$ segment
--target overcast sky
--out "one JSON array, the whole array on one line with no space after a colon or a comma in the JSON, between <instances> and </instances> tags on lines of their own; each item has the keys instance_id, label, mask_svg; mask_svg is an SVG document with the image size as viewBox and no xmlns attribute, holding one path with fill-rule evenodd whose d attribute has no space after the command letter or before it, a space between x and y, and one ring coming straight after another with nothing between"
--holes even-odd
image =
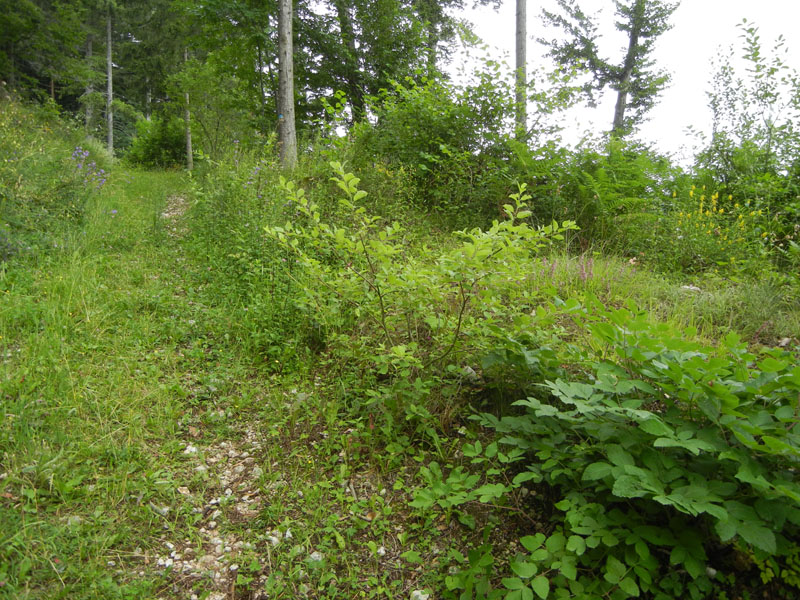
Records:
<instances>
[{"instance_id":1,"label":"overcast sky","mask_svg":"<svg viewBox=\"0 0 800 600\"><path fill-rule=\"evenodd\" d=\"M663 151L677 153L686 145L690 151L693 145L683 131L689 124L707 132L710 128L710 114L707 108L706 92L710 89L713 58L734 44L737 56L741 54L740 31L737 25L745 18L759 27L763 50L770 49L778 35L783 33L789 53L786 62L800 71L800 37L794 35L800 21L800 2L792 0L684 0L671 18L674 28L660 37L655 56L657 62L672 74L672 84L661 96L658 105L649 113L650 121L642 127L640 137L655 144ZM493 48L498 58L506 53L508 62L513 65L515 0L504 0L498 12L486 7L468 11L467 18L473 22L475 32ZM608 130L613 116L614 97L609 94L598 109L577 109L569 121L575 123L565 137L575 141L583 130ZM626 41L624 34L613 29L613 2L609 0L578 0L586 12L604 11L600 30L612 50L616 47L620 53ZM542 6L553 7L552 0L535 0L528 3L529 64L534 65L541 47L532 39L544 33L539 16Z\"/></svg>"}]
</instances>

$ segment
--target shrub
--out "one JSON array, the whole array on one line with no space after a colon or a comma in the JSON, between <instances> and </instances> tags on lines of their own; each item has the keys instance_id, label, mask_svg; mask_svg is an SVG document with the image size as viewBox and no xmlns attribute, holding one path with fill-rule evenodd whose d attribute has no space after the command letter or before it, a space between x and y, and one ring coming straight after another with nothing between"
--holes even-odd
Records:
<instances>
[{"instance_id":1,"label":"shrub","mask_svg":"<svg viewBox=\"0 0 800 600\"><path fill-rule=\"evenodd\" d=\"M636 309L610 311L596 306L577 314L578 324L591 330L598 356L585 352L581 367L588 379L559 378L542 385L542 392L515 403L522 412L500 418L485 413L478 420L501 434L500 444L526 453L525 469L514 484L533 480L555 509L542 505L537 509L551 514L552 534L525 537L521 541L526 550L511 565L515 575L502 581L510 598L531 597L531 590L544 599L551 585L556 591L555 597L602 597L707 598L726 589L757 589L764 584L773 598L796 596L800 486L796 470L800 449L800 435L797 431L800 372L796 356L778 349L754 355L732 334L717 349L689 341L695 334L652 323Z\"/></svg>"},{"instance_id":2,"label":"shrub","mask_svg":"<svg viewBox=\"0 0 800 600\"><path fill-rule=\"evenodd\" d=\"M368 214L361 204L367 193L359 188L360 179L333 162L336 183L344 195L340 202L343 211L350 216L350 223L332 224L321 219L318 205L292 182L283 182L294 216L285 225L265 227L268 237L293 256L293 279L299 286L298 303L305 314L313 315L333 369L341 370L341 380L348 380L348 399L353 409L359 409L390 425L401 419L430 426L431 412L445 413L449 396L442 382L461 380L466 361L507 336L500 324L510 323L519 306L532 300L520 283L527 278L531 257L575 227L568 222L540 227L530 226L524 186L505 207L506 220L494 222L490 228L457 232L455 246L435 256L426 247L417 253L407 246L404 229L396 222L386 223Z\"/></svg>"},{"instance_id":3,"label":"shrub","mask_svg":"<svg viewBox=\"0 0 800 600\"><path fill-rule=\"evenodd\" d=\"M140 119L136 125L137 134L126 155L127 159L133 163L152 168L157 167L178 167L186 163L186 147L185 124L179 117L154 116L151 121Z\"/></svg>"}]
</instances>

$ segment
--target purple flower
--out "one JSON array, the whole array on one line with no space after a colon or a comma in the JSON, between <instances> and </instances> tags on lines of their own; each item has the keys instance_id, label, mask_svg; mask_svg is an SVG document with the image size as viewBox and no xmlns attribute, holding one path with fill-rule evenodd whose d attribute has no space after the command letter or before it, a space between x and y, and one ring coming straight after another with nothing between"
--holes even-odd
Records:
<instances>
[{"instance_id":1,"label":"purple flower","mask_svg":"<svg viewBox=\"0 0 800 600\"><path fill-rule=\"evenodd\" d=\"M116 213L119 212L115 209L113 209L110 211L112 215L118 214Z\"/></svg>"}]
</instances>

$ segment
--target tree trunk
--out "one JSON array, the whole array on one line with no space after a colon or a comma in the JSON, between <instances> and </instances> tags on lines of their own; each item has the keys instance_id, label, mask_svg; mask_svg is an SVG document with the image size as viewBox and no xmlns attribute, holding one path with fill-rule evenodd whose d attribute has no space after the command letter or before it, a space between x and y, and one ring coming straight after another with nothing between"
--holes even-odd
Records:
<instances>
[{"instance_id":1,"label":"tree trunk","mask_svg":"<svg viewBox=\"0 0 800 600\"><path fill-rule=\"evenodd\" d=\"M527 29L527 13L526 8L527 0L516 0L516 79L515 92L516 112L515 116L516 138L521 141L525 140L527 133Z\"/></svg>"},{"instance_id":2,"label":"tree trunk","mask_svg":"<svg viewBox=\"0 0 800 600\"><path fill-rule=\"evenodd\" d=\"M347 2L343 0L335 0L335 6L345 53L345 63L348 94L352 109L353 122L363 119L365 112L364 92L362 87L355 42L355 36L352 21Z\"/></svg>"},{"instance_id":3,"label":"tree trunk","mask_svg":"<svg viewBox=\"0 0 800 600\"><path fill-rule=\"evenodd\" d=\"M87 44L85 57L89 71L88 79L85 90L86 99L85 108L85 129L88 134L91 130L91 125L93 117L93 108L92 95L94 91L92 76L93 39L90 34L87 38Z\"/></svg>"},{"instance_id":4,"label":"tree trunk","mask_svg":"<svg viewBox=\"0 0 800 600\"><path fill-rule=\"evenodd\" d=\"M620 77L611 135L621 138L625 133L625 114L632 75L636 62L636 52L643 20L646 0L637 0L632 17L628 48Z\"/></svg>"},{"instance_id":5,"label":"tree trunk","mask_svg":"<svg viewBox=\"0 0 800 600\"><path fill-rule=\"evenodd\" d=\"M152 95L150 83L149 76L146 76L145 79L146 90L145 91L145 117L147 121L151 120Z\"/></svg>"},{"instance_id":6,"label":"tree trunk","mask_svg":"<svg viewBox=\"0 0 800 600\"><path fill-rule=\"evenodd\" d=\"M260 97L259 101L262 108L262 120L259 129L263 131L267 127L268 121L265 88L263 78L263 70L264 66L261 43L258 41L257 48L258 71L259 79Z\"/></svg>"},{"instance_id":7,"label":"tree trunk","mask_svg":"<svg viewBox=\"0 0 800 600\"><path fill-rule=\"evenodd\" d=\"M188 91L185 94L185 111L184 116L185 120L186 140L186 160L187 170L192 171L193 169L193 160L192 139L191 124L190 103L190 99ZM188 48L184 48L184 61L188 63Z\"/></svg>"},{"instance_id":8,"label":"tree trunk","mask_svg":"<svg viewBox=\"0 0 800 600\"><path fill-rule=\"evenodd\" d=\"M295 123L293 77L293 19L292 0L279 0L278 36L279 40L279 101L278 105L279 145L281 163L284 168L291 169L296 165L297 157L297 147Z\"/></svg>"},{"instance_id":9,"label":"tree trunk","mask_svg":"<svg viewBox=\"0 0 800 600\"><path fill-rule=\"evenodd\" d=\"M113 74L112 51L112 30L111 5L107 5L107 25L106 29L107 39L107 89L106 106L107 128L107 146L109 153L113 156L114 149L113 130L113 110L112 106L113 98Z\"/></svg>"},{"instance_id":10,"label":"tree trunk","mask_svg":"<svg viewBox=\"0 0 800 600\"><path fill-rule=\"evenodd\" d=\"M54 78L51 74L50 79L49 86L50 96L52 101L55 102L55 85Z\"/></svg>"}]
</instances>

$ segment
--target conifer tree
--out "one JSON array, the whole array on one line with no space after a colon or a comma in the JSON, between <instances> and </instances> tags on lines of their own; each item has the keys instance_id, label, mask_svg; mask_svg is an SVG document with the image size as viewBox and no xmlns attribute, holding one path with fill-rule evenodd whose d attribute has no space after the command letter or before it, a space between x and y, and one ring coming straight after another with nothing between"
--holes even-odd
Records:
<instances>
[{"instance_id":1,"label":"conifer tree","mask_svg":"<svg viewBox=\"0 0 800 600\"><path fill-rule=\"evenodd\" d=\"M552 39L540 39L556 62L566 67L586 69L593 78L583 87L591 102L595 102L595 94L609 87L617 92L617 96L611 131L614 136L621 137L632 130L634 126L641 122L645 114L655 103L657 97L669 81L669 74L656 67L652 55L657 38L672 27L668 20L679 5L661 0L615 0L616 29L627 36L626 50L622 62L615 62L601 55L598 45L599 35L595 19L584 12L575 0L556 0L559 8L557 12L543 11L543 18L546 23L561 30L561 35Z\"/></svg>"}]
</instances>

